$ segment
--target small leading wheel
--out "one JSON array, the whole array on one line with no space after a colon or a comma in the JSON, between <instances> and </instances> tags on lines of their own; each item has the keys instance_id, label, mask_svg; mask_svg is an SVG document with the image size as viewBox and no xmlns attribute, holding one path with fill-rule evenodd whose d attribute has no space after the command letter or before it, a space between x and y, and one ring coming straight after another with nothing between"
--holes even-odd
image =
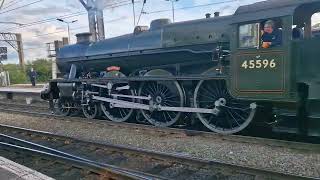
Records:
<instances>
[{"instance_id":1,"label":"small leading wheel","mask_svg":"<svg viewBox=\"0 0 320 180\"><path fill-rule=\"evenodd\" d=\"M110 103L104 102L103 101L100 105L102 111L107 118L112 121L117 122L125 122L129 120L132 115L134 111L135 110L127 108L123 108L113 107L115 106ZM113 89L115 90L112 90L111 94L124 95L128 95L133 96L134 94L131 90L125 89L120 90L116 90L116 88ZM134 102L134 99L126 97L122 97L118 96L119 97L114 96L115 99L124 101L133 102ZM121 85L117 85L117 87L121 87Z\"/></svg>"},{"instance_id":2,"label":"small leading wheel","mask_svg":"<svg viewBox=\"0 0 320 180\"><path fill-rule=\"evenodd\" d=\"M86 105L83 105L82 108L83 113L86 118L90 119L94 119L98 117L99 113L99 106L96 104L98 103L90 102Z\"/></svg>"},{"instance_id":3,"label":"small leading wheel","mask_svg":"<svg viewBox=\"0 0 320 180\"><path fill-rule=\"evenodd\" d=\"M224 134L232 134L237 133L243 130L250 124L254 117L256 111L257 105L253 103L241 100L234 99L228 92L225 81L221 80L209 80L207 81L201 81L197 86L194 95L194 106L197 108L202 108L213 109L216 114L211 114L197 113L198 117L205 126L211 130L217 133Z\"/></svg>"},{"instance_id":4,"label":"small leading wheel","mask_svg":"<svg viewBox=\"0 0 320 180\"><path fill-rule=\"evenodd\" d=\"M141 103L149 105L149 104L171 107L183 107L184 103L184 94L182 89L178 82L174 81L155 81L150 82L146 82L142 84L139 90L139 96L151 97L151 100L141 100ZM181 112L167 111L159 111L155 108L153 111L145 110L141 110L144 117L152 124L156 126L163 127L168 127L176 123L179 119L181 115Z\"/></svg>"},{"instance_id":5,"label":"small leading wheel","mask_svg":"<svg viewBox=\"0 0 320 180\"><path fill-rule=\"evenodd\" d=\"M66 100L57 99L53 101L54 105L54 114L64 116L69 116L71 114L71 110L72 106L70 102Z\"/></svg>"}]
</instances>

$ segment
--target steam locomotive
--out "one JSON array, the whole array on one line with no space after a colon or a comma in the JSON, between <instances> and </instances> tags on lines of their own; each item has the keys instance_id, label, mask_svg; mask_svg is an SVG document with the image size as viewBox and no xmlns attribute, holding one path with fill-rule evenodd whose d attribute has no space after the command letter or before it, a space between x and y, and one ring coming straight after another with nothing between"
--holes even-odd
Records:
<instances>
[{"instance_id":1,"label":"steam locomotive","mask_svg":"<svg viewBox=\"0 0 320 180\"><path fill-rule=\"evenodd\" d=\"M57 65L64 78L52 80L49 85L41 94L42 98L49 101L52 108L58 113L66 116L72 114L75 109L82 109L84 116L91 119L98 117L101 113L110 121L121 122L145 119L149 123L156 126L165 127L188 122L200 121L205 127L214 132L224 134L231 134L238 133L255 124L262 124L276 131L295 133L303 135L314 136L320 136L320 60L320 52L317 48L320 44L320 39L312 34L312 16L320 10L320 0L269 0L239 7L233 15L209 17L203 19L172 23L167 19L159 19L152 21L150 27L138 26L133 33L96 42L91 42L89 33L77 34L78 41L75 45L66 46L60 49L57 56ZM274 20L276 28L282 32L282 42L280 46L271 47L266 49L261 46L261 32L263 25L268 20ZM300 37L294 37L293 32L300 32Z\"/></svg>"}]
</instances>

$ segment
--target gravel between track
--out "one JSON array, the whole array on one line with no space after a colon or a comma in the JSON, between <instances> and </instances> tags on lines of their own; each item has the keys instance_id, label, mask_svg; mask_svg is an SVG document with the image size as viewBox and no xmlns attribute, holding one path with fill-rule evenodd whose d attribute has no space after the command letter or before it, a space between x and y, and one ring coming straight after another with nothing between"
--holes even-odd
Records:
<instances>
[{"instance_id":1,"label":"gravel between track","mask_svg":"<svg viewBox=\"0 0 320 180\"><path fill-rule=\"evenodd\" d=\"M226 140L214 139L210 139L198 136L189 136L173 134L168 136L158 132L148 132L139 130L134 128L130 129L122 129L116 126L103 125L99 124L61 120L53 118L32 117L26 115L12 114L0 112L0 123L4 124L51 132L60 135L78 138L84 140L102 143L109 143L134 147L170 153L176 153L209 160L213 160L241 165L252 166L258 168L263 168L313 177L320 177L320 152L308 152L291 149L277 147L273 147L256 144L241 143L231 142Z\"/></svg>"}]
</instances>

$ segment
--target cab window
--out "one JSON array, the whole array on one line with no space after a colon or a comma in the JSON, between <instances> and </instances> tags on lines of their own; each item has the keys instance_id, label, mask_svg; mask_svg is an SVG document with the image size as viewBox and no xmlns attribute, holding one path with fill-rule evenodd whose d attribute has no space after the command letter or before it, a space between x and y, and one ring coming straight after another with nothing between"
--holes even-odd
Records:
<instances>
[{"instance_id":1,"label":"cab window","mask_svg":"<svg viewBox=\"0 0 320 180\"><path fill-rule=\"evenodd\" d=\"M312 36L315 37L320 37L320 12L315 13L313 14L311 19L312 27Z\"/></svg>"},{"instance_id":2,"label":"cab window","mask_svg":"<svg viewBox=\"0 0 320 180\"><path fill-rule=\"evenodd\" d=\"M320 35L320 24L319 3L309 3L311 4L306 4L302 5L297 8L296 9L294 15L293 23L296 27L294 28L299 29L299 30L303 36L299 39L309 39L315 37L319 37ZM293 39L297 39L294 36Z\"/></svg>"},{"instance_id":3,"label":"cab window","mask_svg":"<svg viewBox=\"0 0 320 180\"><path fill-rule=\"evenodd\" d=\"M239 28L239 47L242 48L255 48L259 47L259 29L260 24L258 23L255 23L251 24L241 25Z\"/></svg>"}]
</instances>

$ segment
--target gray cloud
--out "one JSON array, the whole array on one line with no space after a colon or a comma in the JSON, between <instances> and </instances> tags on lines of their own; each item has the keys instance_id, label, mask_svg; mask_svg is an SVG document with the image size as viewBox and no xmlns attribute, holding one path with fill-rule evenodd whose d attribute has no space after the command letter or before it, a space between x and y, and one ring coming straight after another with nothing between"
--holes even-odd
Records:
<instances>
[{"instance_id":1,"label":"gray cloud","mask_svg":"<svg viewBox=\"0 0 320 180\"><path fill-rule=\"evenodd\" d=\"M55 6L51 6L49 7L41 7L29 9L22 9L19 13L19 14L35 16L39 15L43 15L45 14L46 16L51 15L58 15L62 13L69 13L70 11L71 10L66 8Z\"/></svg>"}]
</instances>

